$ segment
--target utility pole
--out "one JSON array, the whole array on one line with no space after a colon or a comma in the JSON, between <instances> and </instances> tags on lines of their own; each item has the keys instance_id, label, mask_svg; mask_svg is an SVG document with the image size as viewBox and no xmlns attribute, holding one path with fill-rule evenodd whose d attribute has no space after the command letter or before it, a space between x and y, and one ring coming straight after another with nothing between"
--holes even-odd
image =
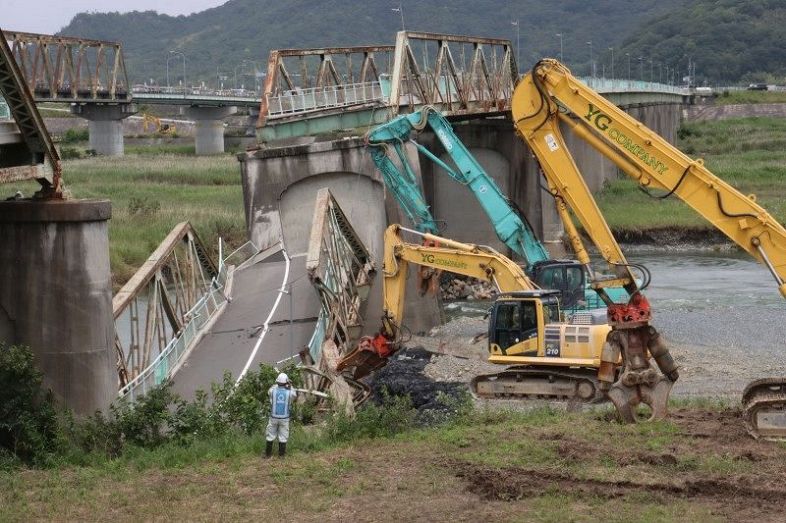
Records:
<instances>
[{"instance_id":1,"label":"utility pole","mask_svg":"<svg viewBox=\"0 0 786 523\"><path fill-rule=\"evenodd\" d=\"M564 64L563 49L563 33L559 33L555 35L555 36L559 37L560 45L560 62Z\"/></svg>"},{"instance_id":2,"label":"utility pole","mask_svg":"<svg viewBox=\"0 0 786 523\"><path fill-rule=\"evenodd\" d=\"M614 48L612 47L607 48L611 51L611 78L614 79Z\"/></svg>"}]
</instances>

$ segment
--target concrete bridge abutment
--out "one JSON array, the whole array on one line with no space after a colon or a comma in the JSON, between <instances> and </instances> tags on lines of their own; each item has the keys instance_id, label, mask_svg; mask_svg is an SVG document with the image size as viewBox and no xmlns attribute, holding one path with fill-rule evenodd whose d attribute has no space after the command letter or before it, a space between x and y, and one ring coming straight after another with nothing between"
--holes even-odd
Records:
<instances>
[{"instance_id":1,"label":"concrete bridge abutment","mask_svg":"<svg viewBox=\"0 0 786 523\"><path fill-rule=\"evenodd\" d=\"M306 252L317 191L325 186L329 188L357 233L372 254L377 270L364 316L368 333L378 329L382 311L382 286L383 232L390 223L410 224L392 197L386 197L386 188L361 137L349 138L278 147L260 147L240 154L246 220L249 238L261 249L273 246L282 240L291 256ZM420 297L416 289L415 268L410 267L405 324L414 333L426 331L441 322L441 312L437 299L429 296ZM416 157L414 145L407 144L408 153L412 158Z\"/></svg>"},{"instance_id":2,"label":"concrete bridge abutment","mask_svg":"<svg viewBox=\"0 0 786 523\"><path fill-rule=\"evenodd\" d=\"M111 156L123 156L124 152L123 120L137 112L136 106L132 104L111 104L88 103L84 104L71 104L71 113L88 120L89 138L89 148L102 155Z\"/></svg>"},{"instance_id":3,"label":"concrete bridge abutment","mask_svg":"<svg viewBox=\"0 0 786 523\"><path fill-rule=\"evenodd\" d=\"M0 201L0 333L0 343L30 346L34 353L37 365L44 375L44 385L52 390L56 398L79 415L87 415L106 408L116 396L118 379L115 364L111 274L109 265L108 222L111 216L110 201Z\"/></svg>"},{"instance_id":4,"label":"concrete bridge abutment","mask_svg":"<svg viewBox=\"0 0 786 523\"><path fill-rule=\"evenodd\" d=\"M183 114L189 118L195 121L195 150L197 155L207 155L220 154L225 151L224 136L225 123L224 119L237 112L237 107L231 106L218 107L208 106L192 106L183 109Z\"/></svg>"}]
</instances>

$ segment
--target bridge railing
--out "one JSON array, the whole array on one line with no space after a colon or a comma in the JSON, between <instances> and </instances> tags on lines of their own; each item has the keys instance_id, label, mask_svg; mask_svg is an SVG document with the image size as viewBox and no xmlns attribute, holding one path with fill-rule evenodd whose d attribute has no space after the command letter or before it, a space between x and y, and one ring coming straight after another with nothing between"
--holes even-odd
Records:
<instances>
[{"instance_id":1,"label":"bridge railing","mask_svg":"<svg viewBox=\"0 0 786 523\"><path fill-rule=\"evenodd\" d=\"M272 118L292 115L296 115L333 108L340 108L370 104L384 105L385 95L383 87L379 81L369 82L326 86L286 91L280 94L267 96L268 116Z\"/></svg>"},{"instance_id":2,"label":"bridge railing","mask_svg":"<svg viewBox=\"0 0 786 523\"><path fill-rule=\"evenodd\" d=\"M115 342L120 388L124 387L147 369L169 347L170 341L179 335L192 322L195 312L204 304L204 298L214 291L219 272L189 222L182 222L173 229L134 275L113 297L113 314L115 321Z\"/></svg>"},{"instance_id":3,"label":"bridge railing","mask_svg":"<svg viewBox=\"0 0 786 523\"><path fill-rule=\"evenodd\" d=\"M276 115L286 114L286 94L323 88L334 88L338 99L338 93L353 85L360 85L380 81L382 75L390 72L394 47L388 46L363 46L335 48L279 49L270 52L260 108L259 125L263 125L271 114L269 102L282 101L276 108ZM360 98L362 104L367 103L365 92ZM327 109L337 105L326 105ZM318 106L318 102L313 102L313 106ZM341 105L338 107L349 107L349 105ZM303 102L308 106L308 100Z\"/></svg>"},{"instance_id":4,"label":"bridge railing","mask_svg":"<svg viewBox=\"0 0 786 523\"><path fill-rule=\"evenodd\" d=\"M651 82L632 80L601 78L585 77L581 77L580 80L591 88L600 93L629 92L645 92L659 93L688 94L688 90L683 87L655 82Z\"/></svg>"},{"instance_id":5,"label":"bridge railing","mask_svg":"<svg viewBox=\"0 0 786 523\"><path fill-rule=\"evenodd\" d=\"M188 311L183 316L184 322L179 330L171 332L171 337L163 348L148 365L129 380L123 383L121 370L121 385L119 396L132 402L144 395L154 387L166 381L180 364L184 356L200 338L207 324L227 300L225 292L229 271L238 266L259 252L253 242L248 242L224 258L220 256L218 272L211 280L205 291ZM179 224L172 233L182 231L183 224Z\"/></svg>"}]
</instances>

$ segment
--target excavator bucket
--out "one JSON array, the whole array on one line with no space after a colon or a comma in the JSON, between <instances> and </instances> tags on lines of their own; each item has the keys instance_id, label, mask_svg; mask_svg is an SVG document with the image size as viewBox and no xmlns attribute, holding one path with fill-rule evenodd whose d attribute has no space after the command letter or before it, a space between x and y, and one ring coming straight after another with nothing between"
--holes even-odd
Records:
<instances>
[{"instance_id":1,"label":"excavator bucket","mask_svg":"<svg viewBox=\"0 0 786 523\"><path fill-rule=\"evenodd\" d=\"M338 363L336 369L339 372L347 371L351 376L353 380L360 380L377 370L383 367L387 364L387 355L380 355L380 351L374 344L375 339L368 336L361 338L356 348L341 359Z\"/></svg>"},{"instance_id":2,"label":"excavator bucket","mask_svg":"<svg viewBox=\"0 0 786 523\"><path fill-rule=\"evenodd\" d=\"M747 430L752 437L770 440L786 440L786 378L766 378L751 382L744 390L742 399L743 415Z\"/></svg>"}]
</instances>

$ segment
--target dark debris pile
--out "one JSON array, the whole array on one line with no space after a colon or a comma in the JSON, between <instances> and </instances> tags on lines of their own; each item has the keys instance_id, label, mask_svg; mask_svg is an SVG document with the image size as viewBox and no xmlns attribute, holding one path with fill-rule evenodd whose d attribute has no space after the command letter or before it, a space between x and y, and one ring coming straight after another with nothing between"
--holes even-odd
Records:
<instances>
[{"instance_id":1,"label":"dark debris pile","mask_svg":"<svg viewBox=\"0 0 786 523\"><path fill-rule=\"evenodd\" d=\"M424 375L423 370L434 354L420 347L400 350L385 367L375 373L370 383L372 390L372 400L379 404L384 402L385 396L409 396L414 408L418 411L417 418L418 423L428 425L443 421L456 413L468 396L468 390L466 384L455 382L437 382Z\"/></svg>"}]
</instances>

